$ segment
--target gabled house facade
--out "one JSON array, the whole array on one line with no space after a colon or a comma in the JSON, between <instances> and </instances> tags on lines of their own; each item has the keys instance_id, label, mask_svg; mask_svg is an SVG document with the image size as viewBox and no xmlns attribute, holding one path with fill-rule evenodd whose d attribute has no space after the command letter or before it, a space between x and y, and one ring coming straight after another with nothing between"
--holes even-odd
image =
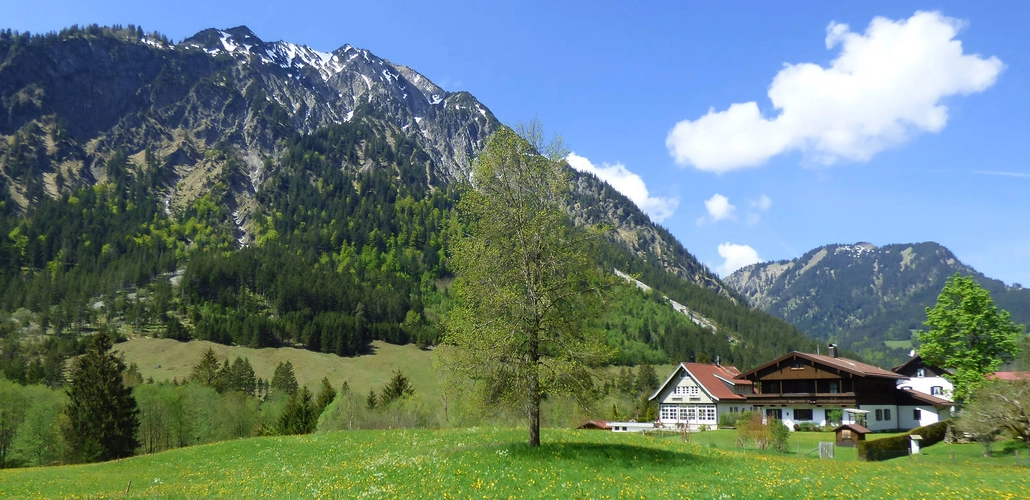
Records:
<instances>
[{"instance_id":1,"label":"gabled house facade","mask_svg":"<svg viewBox=\"0 0 1030 500\"><path fill-rule=\"evenodd\" d=\"M947 372L943 369L927 363L917 354L904 363L890 370L907 378L898 380L898 388L907 389L941 399L951 401L954 385L943 377Z\"/></svg>"},{"instance_id":2,"label":"gabled house facade","mask_svg":"<svg viewBox=\"0 0 1030 500\"><path fill-rule=\"evenodd\" d=\"M845 423L850 423L848 416L865 415L865 427L872 431L900 429L897 382L906 376L870 365L838 356L837 347L831 344L829 355L793 352L741 374L736 378L752 382L755 392L746 398L749 405L763 412L764 417L780 419L790 428L803 423L825 426L829 424L827 412L834 409L845 410Z\"/></svg>"},{"instance_id":3,"label":"gabled house facade","mask_svg":"<svg viewBox=\"0 0 1030 500\"><path fill-rule=\"evenodd\" d=\"M694 430L704 428L713 429L718 426L719 418L723 414L745 411L749 409L747 397L754 391L751 381L737 378L740 373L734 366L724 366L720 364L680 363L676 368L651 396L649 400L657 403L659 416L658 423L661 427Z\"/></svg>"},{"instance_id":4,"label":"gabled house facade","mask_svg":"<svg viewBox=\"0 0 1030 500\"><path fill-rule=\"evenodd\" d=\"M932 424L950 418L953 412L954 405L950 400L916 391L912 389L900 389L898 404L899 428L904 429L910 429Z\"/></svg>"}]
</instances>

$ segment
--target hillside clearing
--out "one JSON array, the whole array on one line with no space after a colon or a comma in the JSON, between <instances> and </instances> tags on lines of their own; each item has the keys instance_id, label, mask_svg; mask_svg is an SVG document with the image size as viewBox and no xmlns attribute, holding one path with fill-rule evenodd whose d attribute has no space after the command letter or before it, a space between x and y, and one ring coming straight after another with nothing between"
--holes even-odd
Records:
<instances>
[{"instance_id":1,"label":"hillside clearing","mask_svg":"<svg viewBox=\"0 0 1030 500\"><path fill-rule=\"evenodd\" d=\"M345 380L356 394L364 394L373 388L378 391L389 379L396 370L402 371L412 382L417 392L428 401L437 401L441 395L440 380L432 365L433 352L420 349L412 344L400 346L378 341L373 342L373 354L351 357L345 357L293 348L253 348L224 345L206 341L181 342L169 339L147 338L136 338L115 345L114 350L124 354L126 363L137 363L144 379L152 378L157 381L185 380L204 352L210 347L220 360L241 357L248 358L255 372L255 376L270 381L278 363L288 361L292 363L298 383L316 392L323 377L327 377L334 387L339 388Z\"/></svg>"}]
</instances>

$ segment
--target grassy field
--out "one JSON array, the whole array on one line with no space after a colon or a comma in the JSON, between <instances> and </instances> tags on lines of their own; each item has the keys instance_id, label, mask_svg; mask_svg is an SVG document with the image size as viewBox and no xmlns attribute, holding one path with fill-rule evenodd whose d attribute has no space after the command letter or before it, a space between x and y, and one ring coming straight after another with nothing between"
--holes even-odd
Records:
<instances>
[{"instance_id":1,"label":"grassy field","mask_svg":"<svg viewBox=\"0 0 1030 500\"><path fill-rule=\"evenodd\" d=\"M316 392L323 377L327 377L337 389L346 380L355 394L365 394L372 388L379 390L390 378L395 370L401 370L409 378L419 394L428 401L438 401L441 395L440 379L432 365L432 352L419 349L414 345L399 346L377 341L373 343L374 353L370 355L347 357L292 348L268 348L258 349L225 345L204 341L181 342L169 339L136 338L115 345L115 350L124 354L126 363L137 362L144 379L151 377L156 381L177 379L183 381L208 348L212 348L219 359L234 359L239 356L248 358L257 377L270 380L278 363L288 361L292 363L298 382Z\"/></svg>"},{"instance_id":2,"label":"grassy field","mask_svg":"<svg viewBox=\"0 0 1030 500\"><path fill-rule=\"evenodd\" d=\"M534 498L790 498L811 497L860 498L1023 498L1030 489L1030 470L983 459L977 463L933 463L914 465L906 459L879 464L841 460L829 461L724 449L703 443L606 432L545 429L541 449L528 449L523 430L472 429L454 430L351 431L298 437L264 437L200 446L102 464L0 471L0 496L20 498L86 498L121 497L127 489L129 498L190 498L206 496L292 498Z\"/></svg>"}]
</instances>

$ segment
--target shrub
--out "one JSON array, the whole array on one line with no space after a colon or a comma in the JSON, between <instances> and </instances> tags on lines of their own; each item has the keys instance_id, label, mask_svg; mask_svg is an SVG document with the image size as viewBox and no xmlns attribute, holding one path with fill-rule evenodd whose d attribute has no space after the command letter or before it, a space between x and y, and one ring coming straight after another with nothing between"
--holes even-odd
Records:
<instances>
[{"instance_id":1,"label":"shrub","mask_svg":"<svg viewBox=\"0 0 1030 500\"><path fill-rule=\"evenodd\" d=\"M728 413L724 413L719 416L719 426L724 428L735 427L738 421L742 419L748 418L747 416L748 412L730 412Z\"/></svg>"},{"instance_id":2,"label":"shrub","mask_svg":"<svg viewBox=\"0 0 1030 500\"><path fill-rule=\"evenodd\" d=\"M772 445L779 451L784 451L786 447L790 432L789 428L779 419L771 419L768 424Z\"/></svg>"},{"instance_id":3,"label":"shrub","mask_svg":"<svg viewBox=\"0 0 1030 500\"><path fill-rule=\"evenodd\" d=\"M804 432L822 432L824 428L812 422L803 422L794 425L795 431Z\"/></svg>"},{"instance_id":4,"label":"shrub","mask_svg":"<svg viewBox=\"0 0 1030 500\"><path fill-rule=\"evenodd\" d=\"M857 446L857 451L860 460L873 461L881 461L908 455L910 447L910 435L918 435L922 436L921 447L927 447L944 440L950 421L946 420L914 429L904 434L896 436L869 441L858 441Z\"/></svg>"}]
</instances>

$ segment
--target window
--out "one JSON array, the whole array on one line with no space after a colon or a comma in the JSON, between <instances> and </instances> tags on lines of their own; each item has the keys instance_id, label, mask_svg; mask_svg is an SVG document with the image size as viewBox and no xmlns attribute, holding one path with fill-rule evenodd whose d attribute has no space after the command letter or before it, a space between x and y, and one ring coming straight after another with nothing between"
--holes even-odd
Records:
<instances>
[{"instance_id":1,"label":"window","mask_svg":"<svg viewBox=\"0 0 1030 500\"><path fill-rule=\"evenodd\" d=\"M813 409L794 409L794 419L798 421L813 421Z\"/></svg>"},{"instance_id":2,"label":"window","mask_svg":"<svg viewBox=\"0 0 1030 500\"><path fill-rule=\"evenodd\" d=\"M931 389L931 395L937 396L942 395L944 391L942 386L932 386Z\"/></svg>"},{"instance_id":3,"label":"window","mask_svg":"<svg viewBox=\"0 0 1030 500\"><path fill-rule=\"evenodd\" d=\"M918 368L916 372L916 376L920 378L922 378L925 376L925 372L924 368Z\"/></svg>"},{"instance_id":4,"label":"window","mask_svg":"<svg viewBox=\"0 0 1030 500\"><path fill-rule=\"evenodd\" d=\"M706 405L698 408L698 416L699 420L710 421L716 421L716 407L713 405Z\"/></svg>"},{"instance_id":5,"label":"window","mask_svg":"<svg viewBox=\"0 0 1030 500\"><path fill-rule=\"evenodd\" d=\"M891 414L891 410L889 409L884 409L884 420L888 421L892 420Z\"/></svg>"},{"instance_id":6,"label":"window","mask_svg":"<svg viewBox=\"0 0 1030 500\"><path fill-rule=\"evenodd\" d=\"M882 421L883 419L883 409L876 409L875 412L875 420L878 421Z\"/></svg>"},{"instance_id":7,"label":"window","mask_svg":"<svg viewBox=\"0 0 1030 500\"><path fill-rule=\"evenodd\" d=\"M916 422L921 420L921 410L919 409L914 409L913 412L913 418Z\"/></svg>"},{"instance_id":8,"label":"window","mask_svg":"<svg viewBox=\"0 0 1030 500\"><path fill-rule=\"evenodd\" d=\"M680 395L687 395L693 397L699 396L700 392L699 387L695 386L676 386L673 394Z\"/></svg>"},{"instance_id":9,"label":"window","mask_svg":"<svg viewBox=\"0 0 1030 500\"><path fill-rule=\"evenodd\" d=\"M829 393L835 394L839 392L839 386L838 381L829 381Z\"/></svg>"},{"instance_id":10,"label":"window","mask_svg":"<svg viewBox=\"0 0 1030 500\"><path fill-rule=\"evenodd\" d=\"M678 406L674 405L661 405L660 412L660 417L662 421L669 421L676 420L677 416Z\"/></svg>"},{"instance_id":11,"label":"window","mask_svg":"<svg viewBox=\"0 0 1030 500\"><path fill-rule=\"evenodd\" d=\"M766 409L766 417L768 418L782 420L782 409Z\"/></svg>"},{"instance_id":12,"label":"window","mask_svg":"<svg viewBox=\"0 0 1030 500\"><path fill-rule=\"evenodd\" d=\"M684 406L680 407L680 420L695 420L697 417L695 410L696 407L692 405L688 406Z\"/></svg>"},{"instance_id":13,"label":"window","mask_svg":"<svg viewBox=\"0 0 1030 500\"><path fill-rule=\"evenodd\" d=\"M798 360L791 362L790 370L803 370L805 369L805 365L802 361Z\"/></svg>"}]
</instances>

